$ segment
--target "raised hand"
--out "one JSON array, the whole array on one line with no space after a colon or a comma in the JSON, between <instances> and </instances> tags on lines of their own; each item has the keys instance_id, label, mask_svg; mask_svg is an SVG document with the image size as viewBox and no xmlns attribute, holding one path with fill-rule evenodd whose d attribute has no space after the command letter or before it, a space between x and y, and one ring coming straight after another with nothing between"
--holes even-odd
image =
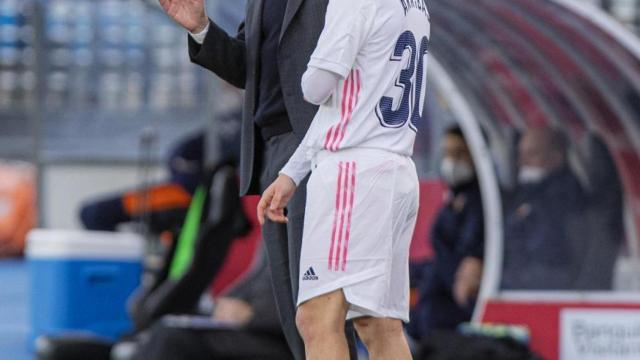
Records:
<instances>
[{"instance_id":1,"label":"raised hand","mask_svg":"<svg viewBox=\"0 0 640 360\"><path fill-rule=\"evenodd\" d=\"M159 2L164 11L176 22L192 33L198 33L204 30L209 21L205 11L204 0L159 0Z\"/></svg>"}]
</instances>

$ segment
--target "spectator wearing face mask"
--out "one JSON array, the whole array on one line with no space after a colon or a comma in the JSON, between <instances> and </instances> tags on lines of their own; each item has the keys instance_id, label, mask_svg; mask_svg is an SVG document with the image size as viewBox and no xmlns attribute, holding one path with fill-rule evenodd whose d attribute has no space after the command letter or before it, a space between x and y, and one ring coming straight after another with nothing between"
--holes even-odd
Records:
<instances>
[{"instance_id":1,"label":"spectator wearing face mask","mask_svg":"<svg viewBox=\"0 0 640 360\"><path fill-rule=\"evenodd\" d=\"M584 207L586 199L583 189L568 165L567 158L567 140L561 131L545 127L541 127L528 130L522 137L518 147L519 164L518 185L505 204L504 232L505 246L502 285L502 289L572 289L573 272L578 261L571 246L570 231L572 221L579 219Z\"/></svg>"},{"instance_id":2,"label":"spectator wearing face mask","mask_svg":"<svg viewBox=\"0 0 640 360\"><path fill-rule=\"evenodd\" d=\"M481 195L471 154L461 129L457 126L447 129L443 141L443 157L441 165L441 175L449 189L448 198L439 212L431 231L431 237L436 255L428 276L426 288L418 305L421 311L417 311L419 336L429 335L433 330L453 330L460 324L471 319L482 276L484 243L484 225Z\"/></svg>"}]
</instances>

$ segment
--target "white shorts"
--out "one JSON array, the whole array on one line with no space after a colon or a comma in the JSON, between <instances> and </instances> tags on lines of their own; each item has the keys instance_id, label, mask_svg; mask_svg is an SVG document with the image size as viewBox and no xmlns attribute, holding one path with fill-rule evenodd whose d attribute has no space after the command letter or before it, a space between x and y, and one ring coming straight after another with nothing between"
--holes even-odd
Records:
<instances>
[{"instance_id":1,"label":"white shorts","mask_svg":"<svg viewBox=\"0 0 640 360\"><path fill-rule=\"evenodd\" d=\"M350 306L347 319L365 316L393 318L409 322L409 249L414 230L418 208L419 188L415 166L411 158L382 150L368 149L348 149L333 153L324 151L318 154L307 188L307 197L302 245L298 305L318 296L342 289Z\"/></svg>"}]
</instances>

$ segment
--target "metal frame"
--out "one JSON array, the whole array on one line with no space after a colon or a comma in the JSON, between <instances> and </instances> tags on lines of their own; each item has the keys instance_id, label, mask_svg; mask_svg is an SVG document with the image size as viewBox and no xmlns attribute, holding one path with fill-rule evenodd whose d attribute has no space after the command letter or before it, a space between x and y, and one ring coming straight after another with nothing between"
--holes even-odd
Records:
<instances>
[{"instance_id":1,"label":"metal frame","mask_svg":"<svg viewBox=\"0 0 640 360\"><path fill-rule=\"evenodd\" d=\"M432 79L442 92L447 96L452 105L451 109L457 118L468 140L477 169L483 198L485 215L485 257L491 261L485 261L485 271L473 321L480 321L487 301L491 299L503 301L570 301L603 302L638 303L638 294L634 292L550 291L500 291L499 287L501 276L504 243L503 233L501 196L493 164L488 147L482 135L479 124L481 114L474 114L472 103L464 97L464 93L455 83L453 78L436 58L432 57L430 67ZM640 39L629 30L612 18L601 9L591 5L571 0L550 0L585 18L610 35L632 54L640 59Z\"/></svg>"},{"instance_id":2,"label":"metal frame","mask_svg":"<svg viewBox=\"0 0 640 360\"><path fill-rule=\"evenodd\" d=\"M498 292L501 276L503 249L503 222L501 198L498 179L495 172L492 157L487 143L482 133L479 123L470 106L452 79L436 58L431 57L429 65L433 81L448 98L451 103L451 109L458 121L465 135L473 157L482 195L485 224L485 258L492 260L485 262L482 283L474 316L474 320L479 322L485 303Z\"/></svg>"}]
</instances>

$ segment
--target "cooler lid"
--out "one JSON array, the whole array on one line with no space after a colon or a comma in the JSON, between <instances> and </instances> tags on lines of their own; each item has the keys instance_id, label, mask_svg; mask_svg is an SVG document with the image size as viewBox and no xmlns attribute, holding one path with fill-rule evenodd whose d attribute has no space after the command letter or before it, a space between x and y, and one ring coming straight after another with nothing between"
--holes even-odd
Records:
<instances>
[{"instance_id":1,"label":"cooler lid","mask_svg":"<svg viewBox=\"0 0 640 360\"><path fill-rule=\"evenodd\" d=\"M27 240L26 254L28 258L100 259L135 260L142 258L144 251L144 240L142 236L132 233L106 232L63 230L34 229L29 234Z\"/></svg>"}]
</instances>

